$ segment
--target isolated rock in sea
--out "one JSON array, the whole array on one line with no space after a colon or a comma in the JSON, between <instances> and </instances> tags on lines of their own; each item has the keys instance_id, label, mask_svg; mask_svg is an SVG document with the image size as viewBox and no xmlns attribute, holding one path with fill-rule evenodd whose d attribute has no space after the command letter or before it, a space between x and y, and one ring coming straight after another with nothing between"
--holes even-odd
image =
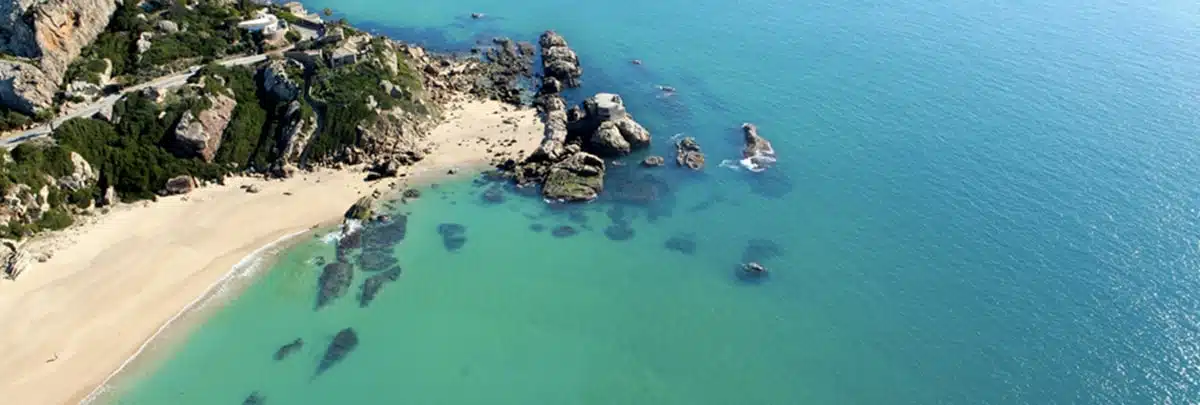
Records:
<instances>
[{"instance_id":1,"label":"isolated rock in sea","mask_svg":"<svg viewBox=\"0 0 1200 405\"><path fill-rule=\"evenodd\" d=\"M567 225L563 225L555 228L552 232L552 236L559 238L564 238L576 235L579 232L574 228Z\"/></svg>"},{"instance_id":2,"label":"isolated rock in sea","mask_svg":"<svg viewBox=\"0 0 1200 405\"><path fill-rule=\"evenodd\" d=\"M466 239L465 233L466 231L466 227L460 224L450 223L443 223L438 226L438 233L443 237L443 244L446 249L451 252L456 251L465 245Z\"/></svg>"},{"instance_id":3,"label":"isolated rock in sea","mask_svg":"<svg viewBox=\"0 0 1200 405\"><path fill-rule=\"evenodd\" d=\"M476 13L471 13L470 17L473 19L481 19L485 17L487 15L483 13L474 12Z\"/></svg>"},{"instance_id":4,"label":"isolated rock in sea","mask_svg":"<svg viewBox=\"0 0 1200 405\"><path fill-rule=\"evenodd\" d=\"M182 157L199 157L207 162L212 162L221 143L223 134L231 119L233 111L237 104L236 100L220 93L219 95L208 97L211 106L195 114L190 110L185 110L173 132L173 150L176 155Z\"/></svg>"},{"instance_id":5,"label":"isolated rock in sea","mask_svg":"<svg viewBox=\"0 0 1200 405\"><path fill-rule=\"evenodd\" d=\"M543 187L543 197L550 200L567 202L580 201L589 201L595 199L603 189L603 184L605 169L604 161L597 156L584 152L579 152L551 166Z\"/></svg>"},{"instance_id":6,"label":"isolated rock in sea","mask_svg":"<svg viewBox=\"0 0 1200 405\"><path fill-rule=\"evenodd\" d=\"M691 137L686 137L676 142L676 161L678 166L686 167L693 170L700 170L704 168L705 162L705 156L701 151L699 144Z\"/></svg>"},{"instance_id":7,"label":"isolated rock in sea","mask_svg":"<svg viewBox=\"0 0 1200 405\"><path fill-rule=\"evenodd\" d=\"M344 218L349 219L355 219L361 221L366 221L372 216L373 199L369 197L361 197L348 209L344 215Z\"/></svg>"},{"instance_id":8,"label":"isolated rock in sea","mask_svg":"<svg viewBox=\"0 0 1200 405\"><path fill-rule=\"evenodd\" d=\"M318 294L316 308L319 309L327 305L333 301L345 295L351 285L353 277L353 270L352 265L339 261L326 264L318 281Z\"/></svg>"},{"instance_id":9,"label":"isolated rock in sea","mask_svg":"<svg viewBox=\"0 0 1200 405\"><path fill-rule=\"evenodd\" d=\"M696 249L696 242L690 238L678 236L668 239L663 245L669 250L675 251L690 255L694 253Z\"/></svg>"},{"instance_id":10,"label":"isolated rock in sea","mask_svg":"<svg viewBox=\"0 0 1200 405\"><path fill-rule=\"evenodd\" d=\"M303 339L298 338L293 341L287 344L280 347L276 352L274 358L277 362L284 359L294 352L301 349L303 346Z\"/></svg>"},{"instance_id":11,"label":"isolated rock in sea","mask_svg":"<svg viewBox=\"0 0 1200 405\"><path fill-rule=\"evenodd\" d=\"M605 228L604 232L607 238L614 241L622 241L630 239L634 236L634 230L628 224L618 223L609 226Z\"/></svg>"},{"instance_id":12,"label":"isolated rock in sea","mask_svg":"<svg viewBox=\"0 0 1200 405\"><path fill-rule=\"evenodd\" d=\"M317 369L316 373L318 376L341 361L355 349L359 342L356 332L351 328L345 328L338 333L328 347Z\"/></svg>"},{"instance_id":13,"label":"isolated rock in sea","mask_svg":"<svg viewBox=\"0 0 1200 405\"><path fill-rule=\"evenodd\" d=\"M642 166L647 167L656 167L661 166L665 163L665 159L661 156L652 155L645 158L641 163Z\"/></svg>"},{"instance_id":14,"label":"isolated rock in sea","mask_svg":"<svg viewBox=\"0 0 1200 405\"><path fill-rule=\"evenodd\" d=\"M759 280L768 276L768 271L764 266L756 262L748 262L740 266L738 274L739 278L750 281L755 280Z\"/></svg>"},{"instance_id":15,"label":"isolated rock in sea","mask_svg":"<svg viewBox=\"0 0 1200 405\"><path fill-rule=\"evenodd\" d=\"M23 61L12 58L0 59L0 105L28 114L50 107L71 63L80 55L82 49L94 41L105 29L118 4L111 0L7 0L0 3L0 53L31 59Z\"/></svg>"},{"instance_id":16,"label":"isolated rock in sea","mask_svg":"<svg viewBox=\"0 0 1200 405\"><path fill-rule=\"evenodd\" d=\"M578 87L581 83L580 78L582 74L577 55L568 45L566 40L560 35L552 31L545 31L539 38L539 44L542 48L543 66L543 73L545 77L555 78L568 88Z\"/></svg>"},{"instance_id":17,"label":"isolated rock in sea","mask_svg":"<svg viewBox=\"0 0 1200 405\"><path fill-rule=\"evenodd\" d=\"M190 192L195 188L196 184L195 179L190 176L182 175L168 179L164 187L165 193L168 195L172 195L185 194Z\"/></svg>"},{"instance_id":18,"label":"isolated rock in sea","mask_svg":"<svg viewBox=\"0 0 1200 405\"><path fill-rule=\"evenodd\" d=\"M754 124L746 123L742 126L744 137L743 157L748 164L748 168L753 171L759 171L766 170L776 161L775 154L770 142L764 138L758 135L757 128Z\"/></svg>"},{"instance_id":19,"label":"isolated rock in sea","mask_svg":"<svg viewBox=\"0 0 1200 405\"><path fill-rule=\"evenodd\" d=\"M399 278L402 270L398 267L394 267L385 272L377 274L367 278L362 285L362 290L360 296L360 307L365 308L371 303L381 290L384 285L390 282L395 281Z\"/></svg>"},{"instance_id":20,"label":"isolated rock in sea","mask_svg":"<svg viewBox=\"0 0 1200 405\"><path fill-rule=\"evenodd\" d=\"M259 392L255 391L245 398L242 405L265 405L265 398Z\"/></svg>"}]
</instances>

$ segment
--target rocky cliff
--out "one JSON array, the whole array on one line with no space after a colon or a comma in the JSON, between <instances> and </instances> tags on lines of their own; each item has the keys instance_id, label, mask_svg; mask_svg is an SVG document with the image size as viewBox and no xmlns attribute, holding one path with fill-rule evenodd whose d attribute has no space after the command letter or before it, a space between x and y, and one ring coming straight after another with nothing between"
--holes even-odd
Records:
<instances>
[{"instance_id":1,"label":"rocky cliff","mask_svg":"<svg viewBox=\"0 0 1200 405\"><path fill-rule=\"evenodd\" d=\"M568 45L566 40L560 35L553 31L546 31L539 37L539 44L542 48L544 82L542 91L546 93L557 93L564 87L570 88L577 87L581 84L580 79L582 72L577 55Z\"/></svg>"},{"instance_id":2,"label":"rocky cliff","mask_svg":"<svg viewBox=\"0 0 1200 405\"><path fill-rule=\"evenodd\" d=\"M28 58L27 62L11 60L0 60L0 104L27 113L32 113L39 109L49 107L70 63L80 55L81 50L103 32L118 4L113 0L0 0L0 52L22 58Z\"/></svg>"}]
</instances>

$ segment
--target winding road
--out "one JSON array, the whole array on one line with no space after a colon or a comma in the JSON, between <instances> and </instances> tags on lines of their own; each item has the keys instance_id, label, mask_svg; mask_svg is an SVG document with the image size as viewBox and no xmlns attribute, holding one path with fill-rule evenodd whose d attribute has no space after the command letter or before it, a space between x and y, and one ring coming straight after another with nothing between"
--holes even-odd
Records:
<instances>
[{"instance_id":1,"label":"winding road","mask_svg":"<svg viewBox=\"0 0 1200 405\"><path fill-rule=\"evenodd\" d=\"M51 133L53 129L70 119L84 117L89 117L104 109L112 106L126 94L142 90L149 87L164 88L172 88L181 86L200 69L200 66L193 66L184 73L161 77L144 83L128 87L115 94L109 95L87 106L57 117L47 124L43 124L25 131L8 134L0 139L0 144L7 149L11 149L24 142L41 138ZM273 52L227 59L216 62L223 66L238 66L254 64L266 60L270 54L282 53L290 48Z\"/></svg>"}]
</instances>

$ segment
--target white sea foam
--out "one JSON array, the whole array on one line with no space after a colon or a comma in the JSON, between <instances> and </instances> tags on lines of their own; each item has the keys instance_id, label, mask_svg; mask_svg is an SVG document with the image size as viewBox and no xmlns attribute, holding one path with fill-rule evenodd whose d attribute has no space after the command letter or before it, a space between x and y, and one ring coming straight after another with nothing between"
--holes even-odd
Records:
<instances>
[{"instance_id":1,"label":"white sea foam","mask_svg":"<svg viewBox=\"0 0 1200 405\"><path fill-rule=\"evenodd\" d=\"M338 228L340 229L331 232L321 237L322 242L328 244L336 244L346 235L360 230L363 226L362 222L356 219L348 219Z\"/></svg>"},{"instance_id":2,"label":"white sea foam","mask_svg":"<svg viewBox=\"0 0 1200 405\"><path fill-rule=\"evenodd\" d=\"M113 371L80 402L81 405L88 405L110 390L110 381L123 370L148 348L150 344L176 321L189 312L201 308L212 298L221 295L230 280L256 274L265 262L266 254L283 243L295 237L303 234L308 231L299 231L279 238L274 241L255 250L231 267L229 271L208 287L205 291L161 325L154 333L143 342L135 352Z\"/></svg>"}]
</instances>

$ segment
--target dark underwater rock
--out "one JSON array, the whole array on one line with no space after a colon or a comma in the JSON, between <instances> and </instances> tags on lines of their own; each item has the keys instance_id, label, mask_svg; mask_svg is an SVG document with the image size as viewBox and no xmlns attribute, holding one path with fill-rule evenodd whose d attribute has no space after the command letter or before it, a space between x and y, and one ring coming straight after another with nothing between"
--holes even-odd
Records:
<instances>
[{"instance_id":1,"label":"dark underwater rock","mask_svg":"<svg viewBox=\"0 0 1200 405\"><path fill-rule=\"evenodd\" d=\"M282 346L277 350L274 356L274 360L278 361L282 360L294 352L301 349L303 345L303 339L297 338L292 342Z\"/></svg>"},{"instance_id":2,"label":"dark underwater rock","mask_svg":"<svg viewBox=\"0 0 1200 405\"><path fill-rule=\"evenodd\" d=\"M505 199L503 187L499 183L488 188L482 195L482 200L486 203L494 204L503 203Z\"/></svg>"},{"instance_id":3,"label":"dark underwater rock","mask_svg":"<svg viewBox=\"0 0 1200 405\"><path fill-rule=\"evenodd\" d=\"M396 215L385 221L378 221L369 225L362 230L362 244L366 249L389 250L404 239L406 235L407 223L407 215Z\"/></svg>"},{"instance_id":4,"label":"dark underwater rock","mask_svg":"<svg viewBox=\"0 0 1200 405\"><path fill-rule=\"evenodd\" d=\"M387 271L372 276L365 280L362 286L362 291L360 297L360 307L366 308L379 292L385 284L397 280L401 274L401 269L398 267L393 267Z\"/></svg>"},{"instance_id":5,"label":"dark underwater rock","mask_svg":"<svg viewBox=\"0 0 1200 405\"><path fill-rule=\"evenodd\" d=\"M563 225L555 228L552 232L552 236L559 238L564 238L576 235L579 232L574 228L567 225Z\"/></svg>"},{"instance_id":6,"label":"dark underwater rock","mask_svg":"<svg viewBox=\"0 0 1200 405\"><path fill-rule=\"evenodd\" d=\"M578 224L587 224L587 217L584 213L577 211L572 211L568 213L568 221Z\"/></svg>"},{"instance_id":7,"label":"dark underwater rock","mask_svg":"<svg viewBox=\"0 0 1200 405\"><path fill-rule=\"evenodd\" d=\"M261 396L256 390L244 399L242 405L265 405L265 397Z\"/></svg>"},{"instance_id":8,"label":"dark underwater rock","mask_svg":"<svg viewBox=\"0 0 1200 405\"><path fill-rule=\"evenodd\" d=\"M393 255L390 249L381 250L377 249L363 251L359 258L358 263L362 271L381 271L389 268L397 264L398 260Z\"/></svg>"},{"instance_id":9,"label":"dark underwater rock","mask_svg":"<svg viewBox=\"0 0 1200 405\"><path fill-rule=\"evenodd\" d=\"M577 152L551 166L545 180L542 191L544 198L551 201L574 202L594 200L604 188L604 181L605 165L603 160L596 156L585 152Z\"/></svg>"},{"instance_id":10,"label":"dark underwater rock","mask_svg":"<svg viewBox=\"0 0 1200 405\"><path fill-rule=\"evenodd\" d=\"M545 229L545 225L538 223L534 223L529 226L529 229L534 232L543 232Z\"/></svg>"},{"instance_id":11,"label":"dark underwater rock","mask_svg":"<svg viewBox=\"0 0 1200 405\"><path fill-rule=\"evenodd\" d=\"M361 230L357 230L344 234L339 240L337 245L338 249L356 249L361 247L363 242L363 234Z\"/></svg>"},{"instance_id":12,"label":"dark underwater rock","mask_svg":"<svg viewBox=\"0 0 1200 405\"><path fill-rule=\"evenodd\" d=\"M752 192L763 197L775 199L784 197L794 189L794 186L785 173L777 170L769 170L758 173L750 173L746 178Z\"/></svg>"},{"instance_id":13,"label":"dark underwater rock","mask_svg":"<svg viewBox=\"0 0 1200 405\"><path fill-rule=\"evenodd\" d=\"M613 224L628 224L630 221L628 214L623 206L619 205L613 205L606 213L608 217Z\"/></svg>"},{"instance_id":14,"label":"dark underwater rock","mask_svg":"<svg viewBox=\"0 0 1200 405\"><path fill-rule=\"evenodd\" d=\"M445 249L452 252L461 248L465 245L466 239L465 233L466 229L464 225L451 223L443 223L438 226L438 233L442 236Z\"/></svg>"},{"instance_id":15,"label":"dark underwater rock","mask_svg":"<svg viewBox=\"0 0 1200 405\"><path fill-rule=\"evenodd\" d=\"M318 376L342 360L358 346L358 338L356 332L351 328L345 328L338 333L328 347L317 369L316 373Z\"/></svg>"},{"instance_id":16,"label":"dark underwater rock","mask_svg":"<svg viewBox=\"0 0 1200 405\"><path fill-rule=\"evenodd\" d=\"M760 262L769 260L778 257L782 255L782 249L776 242L766 239L755 238L748 241L747 245L743 251L742 262Z\"/></svg>"},{"instance_id":17,"label":"dark underwater rock","mask_svg":"<svg viewBox=\"0 0 1200 405\"><path fill-rule=\"evenodd\" d=\"M416 199L421 197L421 192L417 189L410 189L405 190L402 194L402 198L412 199Z\"/></svg>"},{"instance_id":18,"label":"dark underwater rock","mask_svg":"<svg viewBox=\"0 0 1200 405\"><path fill-rule=\"evenodd\" d=\"M605 235L611 240L616 241L622 241L630 239L634 236L634 230L626 224L614 224L607 227L604 231Z\"/></svg>"},{"instance_id":19,"label":"dark underwater rock","mask_svg":"<svg viewBox=\"0 0 1200 405\"><path fill-rule=\"evenodd\" d=\"M319 288L317 300L317 309L321 308L344 295L348 290L353 278L353 271L352 266L347 263L341 262L335 262L326 265L318 280Z\"/></svg>"},{"instance_id":20,"label":"dark underwater rock","mask_svg":"<svg viewBox=\"0 0 1200 405\"><path fill-rule=\"evenodd\" d=\"M696 249L696 242L689 238L677 236L669 239L664 243L665 248L675 251L690 255L694 253Z\"/></svg>"}]
</instances>

